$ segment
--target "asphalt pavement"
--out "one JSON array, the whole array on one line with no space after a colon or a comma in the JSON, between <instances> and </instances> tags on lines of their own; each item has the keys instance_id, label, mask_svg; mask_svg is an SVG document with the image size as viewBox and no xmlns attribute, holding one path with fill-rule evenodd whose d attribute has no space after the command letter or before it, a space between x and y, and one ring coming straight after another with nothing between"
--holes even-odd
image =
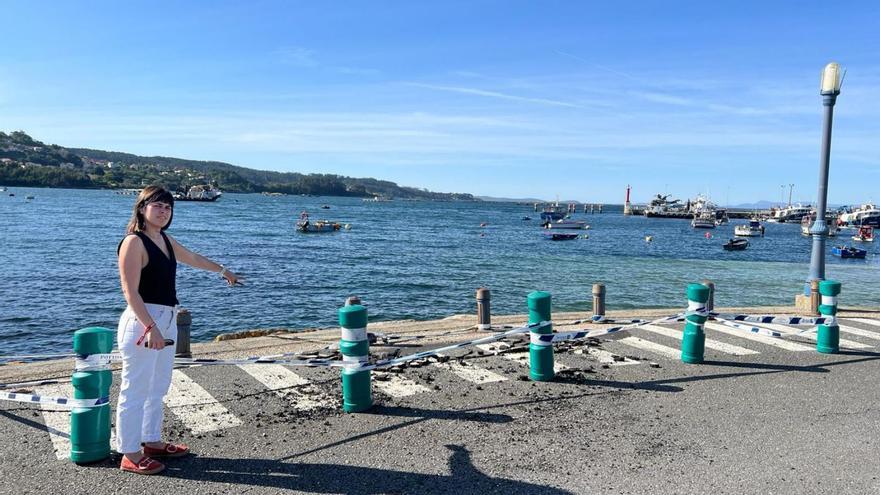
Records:
<instances>
[{"instance_id":1,"label":"asphalt pavement","mask_svg":"<svg viewBox=\"0 0 880 495\"><path fill-rule=\"evenodd\" d=\"M431 359L390 371L374 373L374 407L364 414L341 413L339 369L211 366L177 369L164 429L168 439L189 443L196 455L169 461L165 474L148 477L120 472L118 454L93 465L79 466L64 459L64 411L53 407L0 401L0 492L5 493L280 493L360 494L447 493L574 494L597 493L780 493L880 493L877 470L880 410L878 402L880 314L844 315L842 336L850 348L835 355L818 354L808 334L787 336L784 341L801 345L784 348L738 334L707 328L709 343L704 364L686 365L669 353L680 345L675 333L681 324L556 347L557 377L551 382L530 382L524 343L497 344L451 352L448 359ZM485 336L485 332L469 331L372 349L376 355L415 352L453 341ZM254 355L253 350L282 349L292 343L280 335L222 344L228 347L206 349L218 355ZM0 366L0 382L42 369L51 376L59 365L42 363ZM338 336L318 332L296 345L322 350ZM59 382L45 389L62 392L68 384ZM436 336L457 323L432 328ZM114 375L113 405L117 397L118 375Z\"/></svg>"}]
</instances>

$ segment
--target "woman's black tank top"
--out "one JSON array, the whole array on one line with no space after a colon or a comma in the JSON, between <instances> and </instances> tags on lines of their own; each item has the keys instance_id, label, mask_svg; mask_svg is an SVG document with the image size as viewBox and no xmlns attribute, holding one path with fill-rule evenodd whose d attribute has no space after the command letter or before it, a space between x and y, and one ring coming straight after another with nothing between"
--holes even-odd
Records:
<instances>
[{"instance_id":1,"label":"woman's black tank top","mask_svg":"<svg viewBox=\"0 0 880 495\"><path fill-rule=\"evenodd\" d=\"M173 306L179 304L176 295L176 258L171 244L164 232L161 234L165 243L169 256L165 255L161 250L148 236L141 232L134 232L141 239L148 254L148 263L141 271L138 292L145 303Z\"/></svg>"}]
</instances>

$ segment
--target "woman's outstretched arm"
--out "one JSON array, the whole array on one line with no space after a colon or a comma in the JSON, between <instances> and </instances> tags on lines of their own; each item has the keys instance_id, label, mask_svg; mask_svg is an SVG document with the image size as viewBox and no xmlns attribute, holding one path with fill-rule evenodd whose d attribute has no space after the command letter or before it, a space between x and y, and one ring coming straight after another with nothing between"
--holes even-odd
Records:
<instances>
[{"instance_id":1,"label":"woman's outstretched arm","mask_svg":"<svg viewBox=\"0 0 880 495\"><path fill-rule=\"evenodd\" d=\"M186 248L179 243L171 236L166 234L171 243L174 250L175 257L180 261L190 266L208 271L220 273L230 286L242 283L242 277L225 268L224 266L211 260L206 257L191 251Z\"/></svg>"}]
</instances>

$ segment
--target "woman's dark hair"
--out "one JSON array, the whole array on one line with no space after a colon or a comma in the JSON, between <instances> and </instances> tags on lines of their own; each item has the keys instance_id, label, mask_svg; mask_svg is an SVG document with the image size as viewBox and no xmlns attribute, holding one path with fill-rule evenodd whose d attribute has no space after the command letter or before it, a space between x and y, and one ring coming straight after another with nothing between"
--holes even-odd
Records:
<instances>
[{"instance_id":1,"label":"woman's dark hair","mask_svg":"<svg viewBox=\"0 0 880 495\"><path fill-rule=\"evenodd\" d=\"M132 217L128 223L126 232L129 234L142 231L145 227L145 223L142 211L149 203L158 202L166 203L172 207L171 215L167 223L161 230L164 231L171 225L173 218L174 197L168 191L159 186L148 186L142 190L138 196L133 209Z\"/></svg>"}]
</instances>

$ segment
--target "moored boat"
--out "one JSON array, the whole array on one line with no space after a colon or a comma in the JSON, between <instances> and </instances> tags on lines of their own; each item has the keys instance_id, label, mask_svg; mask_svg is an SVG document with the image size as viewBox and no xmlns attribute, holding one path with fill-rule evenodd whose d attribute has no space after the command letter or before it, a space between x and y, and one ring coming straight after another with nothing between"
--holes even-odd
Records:
<instances>
[{"instance_id":1,"label":"moored boat","mask_svg":"<svg viewBox=\"0 0 880 495\"><path fill-rule=\"evenodd\" d=\"M745 250L749 245L749 240L742 238L733 238L726 243L722 246L724 250L732 251L737 250Z\"/></svg>"},{"instance_id":2,"label":"moored boat","mask_svg":"<svg viewBox=\"0 0 880 495\"><path fill-rule=\"evenodd\" d=\"M862 242L874 242L874 228L870 226L861 226L858 231L856 235L851 238L855 241Z\"/></svg>"},{"instance_id":3,"label":"moored boat","mask_svg":"<svg viewBox=\"0 0 880 495\"><path fill-rule=\"evenodd\" d=\"M838 225L842 227L849 226L865 226L880 227L880 208L878 208L872 203L866 203L855 209L845 210L838 218Z\"/></svg>"},{"instance_id":4,"label":"moored boat","mask_svg":"<svg viewBox=\"0 0 880 495\"><path fill-rule=\"evenodd\" d=\"M580 230L589 229L589 225L588 225L583 221L579 221L567 220L562 219L554 222L545 222L544 227L548 229L578 229Z\"/></svg>"},{"instance_id":5,"label":"moored boat","mask_svg":"<svg viewBox=\"0 0 880 495\"><path fill-rule=\"evenodd\" d=\"M564 206L562 206L557 203L556 204L548 205L544 207L540 214L541 221L555 221L563 219L566 217L567 212Z\"/></svg>"},{"instance_id":6,"label":"moored boat","mask_svg":"<svg viewBox=\"0 0 880 495\"><path fill-rule=\"evenodd\" d=\"M173 194L175 201L188 201L211 202L215 201L220 198L223 192L209 185L197 185L189 188L186 194L180 193L180 192Z\"/></svg>"},{"instance_id":7,"label":"moored boat","mask_svg":"<svg viewBox=\"0 0 880 495\"><path fill-rule=\"evenodd\" d=\"M334 222L326 220L321 220L312 222L309 218L309 214L305 211L300 214L300 218L296 223L296 230L303 233L312 233L333 232L338 231L343 228L343 225L338 222ZM346 224L345 228L349 230L350 226Z\"/></svg>"},{"instance_id":8,"label":"moored boat","mask_svg":"<svg viewBox=\"0 0 880 495\"><path fill-rule=\"evenodd\" d=\"M714 229L716 226L714 213L705 212L701 214L695 214L691 223L693 228Z\"/></svg>"},{"instance_id":9,"label":"moored boat","mask_svg":"<svg viewBox=\"0 0 880 495\"><path fill-rule=\"evenodd\" d=\"M759 220L751 219L748 224L742 224L734 226L734 232L736 236L743 237L751 237L764 236L765 228Z\"/></svg>"},{"instance_id":10,"label":"moored boat","mask_svg":"<svg viewBox=\"0 0 880 495\"><path fill-rule=\"evenodd\" d=\"M551 240L555 241L566 240L573 240L578 238L579 234L575 233L563 232L555 232L545 231L543 234L546 240Z\"/></svg>"},{"instance_id":11,"label":"moored boat","mask_svg":"<svg viewBox=\"0 0 880 495\"><path fill-rule=\"evenodd\" d=\"M844 259L863 259L866 257L867 251L865 250L849 246L833 246L831 250L832 255L837 256Z\"/></svg>"}]
</instances>

